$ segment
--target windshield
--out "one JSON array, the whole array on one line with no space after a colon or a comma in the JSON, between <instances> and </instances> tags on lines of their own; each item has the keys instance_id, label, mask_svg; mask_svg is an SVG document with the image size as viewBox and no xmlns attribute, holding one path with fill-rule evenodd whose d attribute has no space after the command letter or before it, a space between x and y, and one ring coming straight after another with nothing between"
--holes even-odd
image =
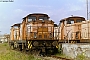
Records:
<instances>
[{"instance_id":1,"label":"windshield","mask_svg":"<svg viewBox=\"0 0 90 60\"><path fill-rule=\"evenodd\" d=\"M34 20L35 22L36 18L35 16L31 16L29 17L28 18L28 22L29 22Z\"/></svg>"},{"instance_id":2,"label":"windshield","mask_svg":"<svg viewBox=\"0 0 90 60\"><path fill-rule=\"evenodd\" d=\"M48 18L46 17L39 17L39 20L48 20Z\"/></svg>"},{"instance_id":3,"label":"windshield","mask_svg":"<svg viewBox=\"0 0 90 60\"><path fill-rule=\"evenodd\" d=\"M74 20L67 20L67 24L74 24Z\"/></svg>"}]
</instances>

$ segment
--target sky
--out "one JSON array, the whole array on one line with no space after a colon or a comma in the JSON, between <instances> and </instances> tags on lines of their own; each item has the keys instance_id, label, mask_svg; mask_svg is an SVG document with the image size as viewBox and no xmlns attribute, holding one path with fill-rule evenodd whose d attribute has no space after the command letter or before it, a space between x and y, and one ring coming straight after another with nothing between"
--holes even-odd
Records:
<instances>
[{"instance_id":1,"label":"sky","mask_svg":"<svg viewBox=\"0 0 90 60\"><path fill-rule=\"evenodd\" d=\"M0 34L7 34L5 33L9 34L10 33L10 29L12 25L16 23L20 23L22 22L22 18L31 13L45 13L49 15L50 19L54 21L55 23L59 24L59 21L64 18L69 17L72 15L75 16L81 16L86 18L86 10L87 12L86 5L86 0L11 0L14 2L0 2L0 32L1 30ZM89 1L88 3L90 7L90 1L88 0ZM7 0L1 0L4 1L9 1ZM90 9L89 7L89 11L90 13ZM90 17L90 14L89 15Z\"/></svg>"}]
</instances>

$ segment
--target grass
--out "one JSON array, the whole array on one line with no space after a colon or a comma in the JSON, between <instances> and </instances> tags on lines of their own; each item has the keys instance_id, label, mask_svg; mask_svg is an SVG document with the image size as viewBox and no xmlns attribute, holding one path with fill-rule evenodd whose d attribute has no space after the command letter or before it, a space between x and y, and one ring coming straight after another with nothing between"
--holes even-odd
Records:
<instances>
[{"instance_id":1,"label":"grass","mask_svg":"<svg viewBox=\"0 0 90 60\"><path fill-rule=\"evenodd\" d=\"M90 58L85 56L84 53L82 53L78 55L77 56L74 60L90 60ZM60 57L64 58L73 59L71 57L64 55L66 54L61 53L57 53L56 56L60 56Z\"/></svg>"},{"instance_id":2,"label":"grass","mask_svg":"<svg viewBox=\"0 0 90 60\"><path fill-rule=\"evenodd\" d=\"M82 53L78 55L77 56L75 60L90 60L90 58L85 56L84 53Z\"/></svg>"},{"instance_id":3,"label":"grass","mask_svg":"<svg viewBox=\"0 0 90 60\"><path fill-rule=\"evenodd\" d=\"M85 60L85 56L82 54L78 55L77 55L76 59L79 60Z\"/></svg>"},{"instance_id":4,"label":"grass","mask_svg":"<svg viewBox=\"0 0 90 60\"><path fill-rule=\"evenodd\" d=\"M72 59L64 54L58 53L57 52L56 56L61 56L59 57L65 58Z\"/></svg>"},{"instance_id":5,"label":"grass","mask_svg":"<svg viewBox=\"0 0 90 60\"><path fill-rule=\"evenodd\" d=\"M66 55L62 53L62 49L60 47L58 50L58 54L57 52L56 56L61 56L59 57L71 59L71 57L67 56Z\"/></svg>"},{"instance_id":6,"label":"grass","mask_svg":"<svg viewBox=\"0 0 90 60\"><path fill-rule=\"evenodd\" d=\"M0 43L0 60L42 60L39 58L35 58L33 55L29 55L24 53L18 52L20 51L11 50L8 44L9 43Z\"/></svg>"}]
</instances>

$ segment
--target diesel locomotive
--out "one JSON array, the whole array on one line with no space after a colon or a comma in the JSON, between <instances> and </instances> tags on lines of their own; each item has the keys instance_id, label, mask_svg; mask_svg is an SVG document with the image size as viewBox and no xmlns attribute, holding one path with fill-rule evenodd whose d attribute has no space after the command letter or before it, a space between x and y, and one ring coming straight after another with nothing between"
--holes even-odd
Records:
<instances>
[{"instance_id":1,"label":"diesel locomotive","mask_svg":"<svg viewBox=\"0 0 90 60\"><path fill-rule=\"evenodd\" d=\"M10 39L9 43L11 48L14 49L24 50L28 50L32 52L33 50L35 54L35 51L40 51L40 53L48 53L48 50L50 52L51 50L52 53L57 52L58 47L58 43L59 39L58 37L59 33L54 31L54 30L57 26L57 25L53 23L55 22L49 19L50 18L47 14L39 13L34 13L30 14L23 18L23 21L20 23L15 24L11 26L10 33Z\"/></svg>"},{"instance_id":2,"label":"diesel locomotive","mask_svg":"<svg viewBox=\"0 0 90 60\"><path fill-rule=\"evenodd\" d=\"M52 52L52 53L56 53L58 51L58 47L59 43L90 43L90 22L89 20L85 20L85 18L83 17L77 16L73 16L62 19L60 21L59 25L55 24L54 21L50 20L49 18L50 18L47 14L39 13L34 13L30 14L24 17L21 23L17 23L11 26L10 33L10 39L9 43L11 48L14 49L19 49L20 51L24 50L29 51L35 53L38 51L39 53L43 53L46 54Z\"/></svg>"},{"instance_id":3,"label":"diesel locomotive","mask_svg":"<svg viewBox=\"0 0 90 60\"><path fill-rule=\"evenodd\" d=\"M60 31L59 36L59 42L62 43L90 43L90 30L89 32L90 28L90 21L89 20L85 20L85 18L84 17L76 16L70 16L72 17L68 17L60 20L60 23L58 27L59 27L59 33Z\"/></svg>"}]
</instances>

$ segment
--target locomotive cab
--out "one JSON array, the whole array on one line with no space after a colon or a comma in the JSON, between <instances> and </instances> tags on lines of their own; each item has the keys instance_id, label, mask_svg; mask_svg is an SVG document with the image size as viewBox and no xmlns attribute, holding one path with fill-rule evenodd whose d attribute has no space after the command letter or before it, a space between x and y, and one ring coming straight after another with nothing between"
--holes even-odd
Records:
<instances>
[{"instance_id":1,"label":"locomotive cab","mask_svg":"<svg viewBox=\"0 0 90 60\"><path fill-rule=\"evenodd\" d=\"M16 24L15 23L12 27L11 25L11 33L10 36L11 34L10 39L13 40L20 40L20 23Z\"/></svg>"},{"instance_id":2,"label":"locomotive cab","mask_svg":"<svg viewBox=\"0 0 90 60\"><path fill-rule=\"evenodd\" d=\"M74 16L72 17L70 17L60 20L60 23L63 23L64 21L64 24L68 24L81 23L81 22L86 20L85 19L84 17Z\"/></svg>"},{"instance_id":3,"label":"locomotive cab","mask_svg":"<svg viewBox=\"0 0 90 60\"><path fill-rule=\"evenodd\" d=\"M85 19L86 18L77 16L74 16L70 17L63 19L60 21L61 33L61 40L68 41L69 43L69 40L72 41L70 40L74 41L78 41L79 42L81 38L81 31L80 33L81 29L81 25L82 21L85 21Z\"/></svg>"},{"instance_id":4,"label":"locomotive cab","mask_svg":"<svg viewBox=\"0 0 90 60\"><path fill-rule=\"evenodd\" d=\"M26 22L26 24L27 28L26 26L27 31L26 29L27 33L26 31L27 39L31 40L29 39L34 39L37 40L35 39L43 40L47 39L45 40L49 39L53 39L54 37L54 22L51 20L49 20L49 16L46 14L39 14L33 13L35 14L30 14L24 18Z\"/></svg>"}]
</instances>

